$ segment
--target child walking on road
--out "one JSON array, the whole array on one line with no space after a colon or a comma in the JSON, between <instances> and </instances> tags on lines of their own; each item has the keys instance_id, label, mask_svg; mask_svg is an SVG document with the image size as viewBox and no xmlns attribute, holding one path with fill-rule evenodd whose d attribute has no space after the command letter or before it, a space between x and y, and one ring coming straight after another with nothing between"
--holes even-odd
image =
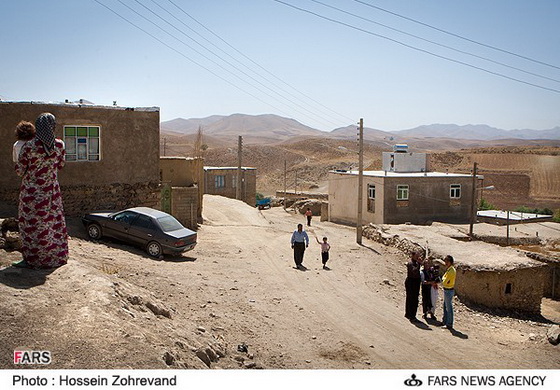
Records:
<instances>
[{"instance_id":1,"label":"child walking on road","mask_svg":"<svg viewBox=\"0 0 560 390\"><path fill-rule=\"evenodd\" d=\"M330 245L327 241L327 237L323 237L323 242L320 242L317 237L315 237L317 242L317 243L321 245L321 253L323 268L325 270L329 269L326 265L326 264L329 259L329 255Z\"/></svg>"},{"instance_id":2,"label":"child walking on road","mask_svg":"<svg viewBox=\"0 0 560 390\"><path fill-rule=\"evenodd\" d=\"M313 214L310 208L307 208L307 212L306 210L305 215L307 218L307 226L309 227L311 226L311 222Z\"/></svg>"}]
</instances>

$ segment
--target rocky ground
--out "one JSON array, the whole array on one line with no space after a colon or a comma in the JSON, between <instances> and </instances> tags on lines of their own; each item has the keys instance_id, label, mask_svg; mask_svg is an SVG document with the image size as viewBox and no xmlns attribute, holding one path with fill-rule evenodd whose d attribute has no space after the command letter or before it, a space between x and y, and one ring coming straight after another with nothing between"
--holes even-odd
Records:
<instances>
[{"instance_id":1,"label":"rocky ground","mask_svg":"<svg viewBox=\"0 0 560 390\"><path fill-rule=\"evenodd\" d=\"M543 301L543 317L521 318L467 307L456 299L456 332L444 331L431 321L412 324L404 319L404 255L397 250L366 240L363 246L356 245L354 229L314 219L309 232L313 241L305 255L306 272L294 269L289 242L291 233L304 217L276 208L260 212L240 202L215 196L205 196L204 211L205 222L198 231L199 245L191 252L159 261L147 257L142 250L108 240L93 242L86 240L79 221L70 221L71 241L71 259L67 265L51 272L13 269L9 263L20 258L18 252L0 252L0 332L1 368L12 368L11 359L14 349L50 350L54 358L50 368L290 368L313 369L346 368L560 368L559 346L553 346L545 339L548 329L560 320L560 308L557 301ZM328 236L332 246L330 271L321 268L315 237Z\"/></svg>"}]
</instances>

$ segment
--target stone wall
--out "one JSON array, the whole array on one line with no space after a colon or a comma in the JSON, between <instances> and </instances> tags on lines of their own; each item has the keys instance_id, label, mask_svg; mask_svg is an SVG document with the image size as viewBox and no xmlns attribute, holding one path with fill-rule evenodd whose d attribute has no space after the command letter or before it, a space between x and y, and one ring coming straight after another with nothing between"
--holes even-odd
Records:
<instances>
[{"instance_id":1,"label":"stone wall","mask_svg":"<svg viewBox=\"0 0 560 390\"><path fill-rule=\"evenodd\" d=\"M193 186L191 187L172 187L172 200L171 202L172 210L171 214L186 227L192 230L196 230L197 228L198 191L198 186Z\"/></svg>"},{"instance_id":2,"label":"stone wall","mask_svg":"<svg viewBox=\"0 0 560 390\"><path fill-rule=\"evenodd\" d=\"M152 182L150 183L122 184L118 183L107 185L92 185L62 186L63 205L66 216L80 216L90 212L99 211L118 211L126 208L142 206L160 209L160 186L159 182ZM8 205L13 207L14 212L17 213L19 190L0 190L0 202L4 202Z\"/></svg>"},{"instance_id":3,"label":"stone wall","mask_svg":"<svg viewBox=\"0 0 560 390\"><path fill-rule=\"evenodd\" d=\"M296 194L294 191L276 191L276 195L274 195L278 198L295 199L311 199L328 200L328 194L324 193L297 192Z\"/></svg>"}]
</instances>

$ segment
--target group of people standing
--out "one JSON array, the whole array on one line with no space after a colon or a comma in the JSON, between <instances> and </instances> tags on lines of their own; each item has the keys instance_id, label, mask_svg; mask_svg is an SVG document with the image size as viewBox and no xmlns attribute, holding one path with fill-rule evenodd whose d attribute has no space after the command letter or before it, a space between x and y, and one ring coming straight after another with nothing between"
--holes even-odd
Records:
<instances>
[{"instance_id":1,"label":"group of people standing","mask_svg":"<svg viewBox=\"0 0 560 390\"><path fill-rule=\"evenodd\" d=\"M423 318L436 320L435 312L439 293L439 284L442 284L444 296L443 305L443 317L441 325L452 331L454 321L453 308L452 299L453 301L456 273L453 257L449 255L444 258L444 263L446 267L445 273L441 277L439 266L433 263L431 258L423 259L421 252L413 252L410 260L407 264L407 276L405 281L406 299L405 317L412 322L418 322L416 315L418 309L420 290L422 297Z\"/></svg>"},{"instance_id":2,"label":"group of people standing","mask_svg":"<svg viewBox=\"0 0 560 390\"><path fill-rule=\"evenodd\" d=\"M58 171L65 166L65 149L63 141L55 138L56 117L49 113L43 113L36 120L34 126L31 122L21 121L16 128L16 141L13 147L13 156L16 172L22 179L19 196L18 217L19 231L22 242L22 250L23 260L17 262L12 265L21 268L53 268L61 266L67 263L68 255L68 242L60 186L58 180Z\"/></svg>"}]
</instances>

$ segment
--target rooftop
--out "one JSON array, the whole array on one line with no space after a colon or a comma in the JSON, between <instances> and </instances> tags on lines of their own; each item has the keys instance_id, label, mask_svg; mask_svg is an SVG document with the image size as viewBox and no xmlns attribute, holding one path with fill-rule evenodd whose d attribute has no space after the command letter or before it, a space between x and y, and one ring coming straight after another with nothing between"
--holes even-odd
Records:
<instances>
[{"instance_id":1,"label":"rooftop","mask_svg":"<svg viewBox=\"0 0 560 390\"><path fill-rule=\"evenodd\" d=\"M510 211L509 214L509 220L516 221L530 220L539 219L549 219L553 216L548 215ZM482 211L478 211L476 216L493 218L500 219L504 219L504 220L508 219L508 212L501 210L486 210Z\"/></svg>"},{"instance_id":2,"label":"rooftop","mask_svg":"<svg viewBox=\"0 0 560 390\"><path fill-rule=\"evenodd\" d=\"M235 170L239 168L237 167L218 167L208 166L204 166L204 170ZM242 170L256 170L256 168L252 167L241 167Z\"/></svg>"},{"instance_id":3,"label":"rooftop","mask_svg":"<svg viewBox=\"0 0 560 390\"><path fill-rule=\"evenodd\" d=\"M160 108L155 106L153 107L128 107L113 105L97 105L93 103L86 100L83 100L82 104L78 101L72 102L57 102L35 101L0 101L0 104L23 104L38 105L65 106L71 106L83 108L97 108L118 110L131 111L138 111L159 112Z\"/></svg>"},{"instance_id":4,"label":"rooftop","mask_svg":"<svg viewBox=\"0 0 560 390\"><path fill-rule=\"evenodd\" d=\"M459 266L464 266L479 270L494 271L507 271L522 268L541 267L543 264L529 258L521 251L508 247L504 247L480 241L465 242L460 238L467 239L468 225L455 225L439 223L435 223L430 226L404 225L381 225L387 233L405 238L423 247L428 246L431 255L441 258L448 254L452 255Z\"/></svg>"},{"instance_id":5,"label":"rooftop","mask_svg":"<svg viewBox=\"0 0 560 390\"><path fill-rule=\"evenodd\" d=\"M402 172L380 171L364 171L363 174L365 176L380 177L471 177L471 175L467 174L450 173L440 172ZM359 171L343 171L337 170L335 171L330 171L331 173L351 175L358 175ZM478 175L479 179L482 176Z\"/></svg>"}]
</instances>

